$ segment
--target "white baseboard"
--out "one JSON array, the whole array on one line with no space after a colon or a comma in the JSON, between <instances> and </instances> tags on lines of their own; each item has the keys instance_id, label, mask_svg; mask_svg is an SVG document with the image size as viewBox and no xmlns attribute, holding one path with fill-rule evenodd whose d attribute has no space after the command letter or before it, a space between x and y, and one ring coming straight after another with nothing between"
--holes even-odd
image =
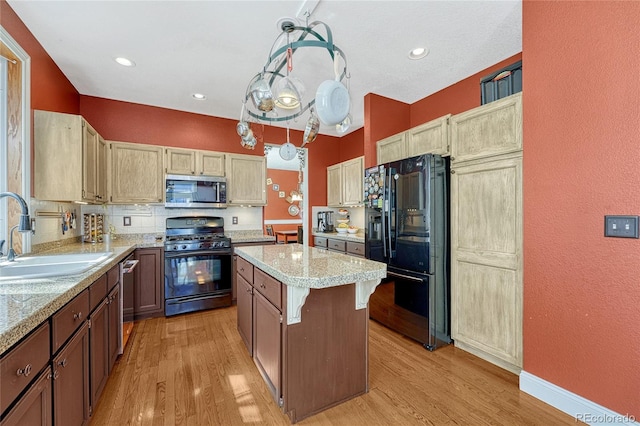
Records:
<instances>
[{"instance_id":1,"label":"white baseboard","mask_svg":"<svg viewBox=\"0 0 640 426\"><path fill-rule=\"evenodd\" d=\"M620 414L604 407L531 374L523 370L519 375L520 390L531 395L540 400L570 415L579 421L592 425L640 425L634 415L628 414Z\"/></svg>"}]
</instances>

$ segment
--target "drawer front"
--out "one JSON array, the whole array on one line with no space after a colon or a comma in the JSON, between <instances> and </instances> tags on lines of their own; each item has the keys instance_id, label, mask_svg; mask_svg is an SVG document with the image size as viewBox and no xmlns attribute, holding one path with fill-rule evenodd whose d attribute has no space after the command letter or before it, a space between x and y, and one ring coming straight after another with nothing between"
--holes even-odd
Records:
<instances>
[{"instance_id":1,"label":"drawer front","mask_svg":"<svg viewBox=\"0 0 640 426\"><path fill-rule=\"evenodd\" d=\"M108 293L107 282L107 275L103 275L92 284L89 288L89 294L90 312L92 312L106 297Z\"/></svg>"},{"instance_id":2,"label":"drawer front","mask_svg":"<svg viewBox=\"0 0 640 426\"><path fill-rule=\"evenodd\" d=\"M345 252L346 250L346 241L330 239L328 241L328 248L331 250Z\"/></svg>"},{"instance_id":3,"label":"drawer front","mask_svg":"<svg viewBox=\"0 0 640 426\"><path fill-rule=\"evenodd\" d=\"M346 244L346 252L354 255L363 257L365 256L364 243L348 242Z\"/></svg>"},{"instance_id":4,"label":"drawer front","mask_svg":"<svg viewBox=\"0 0 640 426\"><path fill-rule=\"evenodd\" d=\"M314 236L314 246L317 247L326 248L327 246L328 239L325 237L320 237Z\"/></svg>"},{"instance_id":5,"label":"drawer front","mask_svg":"<svg viewBox=\"0 0 640 426\"><path fill-rule=\"evenodd\" d=\"M77 329L80 327L89 314L89 290L85 290L57 312L52 318L52 352L55 353L73 333Z\"/></svg>"},{"instance_id":6,"label":"drawer front","mask_svg":"<svg viewBox=\"0 0 640 426\"><path fill-rule=\"evenodd\" d=\"M281 310L281 299L282 301L281 292L282 286L280 282L261 270L256 268L254 271L254 287L274 305Z\"/></svg>"},{"instance_id":7,"label":"drawer front","mask_svg":"<svg viewBox=\"0 0 640 426\"><path fill-rule=\"evenodd\" d=\"M107 272L107 287L109 293L117 283L118 285L120 278L120 265L118 264L119 265L115 265L112 269Z\"/></svg>"},{"instance_id":8,"label":"drawer front","mask_svg":"<svg viewBox=\"0 0 640 426\"><path fill-rule=\"evenodd\" d=\"M8 352L0 361L0 412L4 412L7 408L49 361L50 355L49 345L50 329L48 321L41 325L38 329L15 347Z\"/></svg>"},{"instance_id":9,"label":"drawer front","mask_svg":"<svg viewBox=\"0 0 640 426\"><path fill-rule=\"evenodd\" d=\"M237 271L249 284L253 284L254 276L254 270L253 265L246 260L239 256L237 258Z\"/></svg>"}]
</instances>

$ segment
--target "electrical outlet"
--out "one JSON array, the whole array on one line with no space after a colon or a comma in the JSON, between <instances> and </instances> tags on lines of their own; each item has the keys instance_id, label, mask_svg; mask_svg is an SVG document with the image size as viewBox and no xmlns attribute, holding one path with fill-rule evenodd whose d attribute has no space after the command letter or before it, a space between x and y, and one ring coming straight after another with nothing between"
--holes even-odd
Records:
<instances>
[{"instance_id":1,"label":"electrical outlet","mask_svg":"<svg viewBox=\"0 0 640 426\"><path fill-rule=\"evenodd\" d=\"M131 217L129 216L124 216L123 219L123 226L131 226Z\"/></svg>"},{"instance_id":2,"label":"electrical outlet","mask_svg":"<svg viewBox=\"0 0 640 426\"><path fill-rule=\"evenodd\" d=\"M639 238L639 216L631 216L605 215L605 237L638 238Z\"/></svg>"},{"instance_id":3,"label":"electrical outlet","mask_svg":"<svg viewBox=\"0 0 640 426\"><path fill-rule=\"evenodd\" d=\"M232 224L237 225L238 223L238 218L237 216L233 216L232 219Z\"/></svg>"}]
</instances>

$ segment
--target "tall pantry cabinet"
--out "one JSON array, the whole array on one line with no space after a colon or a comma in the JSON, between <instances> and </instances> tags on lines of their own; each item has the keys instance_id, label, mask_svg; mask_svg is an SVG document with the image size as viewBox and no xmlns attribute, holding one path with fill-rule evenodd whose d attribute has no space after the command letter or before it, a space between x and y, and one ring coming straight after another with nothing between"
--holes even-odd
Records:
<instances>
[{"instance_id":1,"label":"tall pantry cabinet","mask_svg":"<svg viewBox=\"0 0 640 426\"><path fill-rule=\"evenodd\" d=\"M522 94L519 93L454 116L451 119L451 306L452 336L457 346L515 373L519 373L522 367L522 295L523 291L522 232Z\"/></svg>"}]
</instances>

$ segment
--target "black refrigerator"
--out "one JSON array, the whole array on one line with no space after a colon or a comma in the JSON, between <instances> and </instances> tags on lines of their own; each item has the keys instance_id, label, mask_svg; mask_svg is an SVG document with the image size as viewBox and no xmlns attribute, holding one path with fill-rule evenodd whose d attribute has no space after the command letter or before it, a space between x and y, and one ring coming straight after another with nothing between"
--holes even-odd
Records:
<instances>
[{"instance_id":1,"label":"black refrigerator","mask_svg":"<svg viewBox=\"0 0 640 426\"><path fill-rule=\"evenodd\" d=\"M364 182L365 218L365 252L368 259L387 263L387 276L376 289L369 301L370 317L392 329L423 344L429 351L450 343L450 310L448 202L448 159L437 155L428 154L376 166L365 170Z\"/></svg>"}]
</instances>

